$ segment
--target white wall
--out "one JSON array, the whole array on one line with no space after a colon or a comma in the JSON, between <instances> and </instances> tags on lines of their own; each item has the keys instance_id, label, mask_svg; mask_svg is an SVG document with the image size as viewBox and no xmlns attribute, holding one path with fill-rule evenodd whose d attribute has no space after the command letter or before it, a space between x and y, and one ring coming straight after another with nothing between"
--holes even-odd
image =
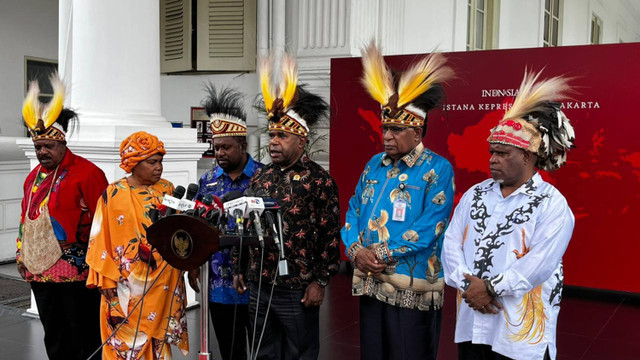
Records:
<instances>
[{"instance_id":1,"label":"white wall","mask_svg":"<svg viewBox=\"0 0 640 360\"><path fill-rule=\"evenodd\" d=\"M434 0L426 2L422 0L406 0L404 11L404 48L401 53L409 54L429 52L435 49L446 52L451 51L464 51L466 46L467 17L467 0Z\"/></svg>"},{"instance_id":2,"label":"white wall","mask_svg":"<svg viewBox=\"0 0 640 360\"><path fill-rule=\"evenodd\" d=\"M561 22L560 45L585 45L590 43L591 18L594 13L603 20L603 32L602 43L617 43L621 39L625 42L631 42L640 41L640 4L637 4L637 0L564 0L561 11ZM498 49L537 47L542 46L543 42L544 10L544 0L501 0L500 4Z\"/></svg>"},{"instance_id":3,"label":"white wall","mask_svg":"<svg viewBox=\"0 0 640 360\"><path fill-rule=\"evenodd\" d=\"M603 21L603 29L602 42L605 43L630 42L640 41L640 5L634 3L632 7L630 3L636 0L564 0L562 35L561 45L571 45L586 44L590 43L591 21L592 15L595 14Z\"/></svg>"},{"instance_id":4,"label":"white wall","mask_svg":"<svg viewBox=\"0 0 640 360\"><path fill-rule=\"evenodd\" d=\"M544 0L500 0L498 43L498 48L503 49L536 47L542 45L542 36Z\"/></svg>"},{"instance_id":5,"label":"white wall","mask_svg":"<svg viewBox=\"0 0 640 360\"><path fill-rule=\"evenodd\" d=\"M29 171L29 163L26 157L16 144L16 139L24 137L25 131L21 116L21 107L25 92L24 78L25 74L25 56L57 60L58 38L58 2L49 0L1 0L0 5L0 85L0 146L0 181L3 185L0 189L0 261L11 260L15 258L17 232L20 213L20 204L22 197L22 185Z\"/></svg>"},{"instance_id":6,"label":"white wall","mask_svg":"<svg viewBox=\"0 0 640 360\"><path fill-rule=\"evenodd\" d=\"M30 170L29 163L23 152L16 145L16 137L0 137L0 153L3 157L0 161L0 197L0 262L15 259L17 232L18 234L19 219L21 211L22 189L22 185Z\"/></svg>"},{"instance_id":7,"label":"white wall","mask_svg":"<svg viewBox=\"0 0 640 360\"><path fill-rule=\"evenodd\" d=\"M29 56L50 59L58 59L58 1L50 0L1 0L0 5L0 85L0 136L24 136L24 128L21 118L21 107L25 92L24 85L24 57ZM0 153L0 161L3 157Z\"/></svg>"}]
</instances>

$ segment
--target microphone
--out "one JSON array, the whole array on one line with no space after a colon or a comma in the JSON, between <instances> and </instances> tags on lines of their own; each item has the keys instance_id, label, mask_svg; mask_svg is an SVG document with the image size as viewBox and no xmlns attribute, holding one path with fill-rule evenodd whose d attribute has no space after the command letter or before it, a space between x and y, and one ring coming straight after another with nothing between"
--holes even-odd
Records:
<instances>
[{"instance_id":1,"label":"microphone","mask_svg":"<svg viewBox=\"0 0 640 360\"><path fill-rule=\"evenodd\" d=\"M243 224L244 215L243 211L239 208L235 208L237 209L234 209L233 214L235 220L236 228L236 232L239 236L243 236L244 231Z\"/></svg>"},{"instance_id":2,"label":"microphone","mask_svg":"<svg viewBox=\"0 0 640 360\"><path fill-rule=\"evenodd\" d=\"M181 199L184 195L186 190L184 187L179 185L174 190L172 196L165 195L162 204L168 207L165 216L169 216L175 214L176 208L177 210Z\"/></svg>"},{"instance_id":3,"label":"microphone","mask_svg":"<svg viewBox=\"0 0 640 360\"><path fill-rule=\"evenodd\" d=\"M249 218L251 211L257 211L260 216L265 208L262 198L242 196L236 199L228 201L223 204L224 210L229 213L235 214L235 209L241 209L242 214L245 218Z\"/></svg>"},{"instance_id":4,"label":"microphone","mask_svg":"<svg viewBox=\"0 0 640 360\"><path fill-rule=\"evenodd\" d=\"M194 183L189 184L187 189L185 198L180 201L177 207L177 210L183 212L194 209L197 204L192 200L198 192L198 185Z\"/></svg>"},{"instance_id":5,"label":"microphone","mask_svg":"<svg viewBox=\"0 0 640 360\"><path fill-rule=\"evenodd\" d=\"M235 190L233 191L232 191L225 193L221 199L222 202L224 203L232 200L237 199L243 196L243 193L240 191Z\"/></svg>"},{"instance_id":6,"label":"microphone","mask_svg":"<svg viewBox=\"0 0 640 360\"><path fill-rule=\"evenodd\" d=\"M153 224L162 218L162 216L160 212L157 208L151 208L149 211L149 217L151 220Z\"/></svg>"},{"instance_id":7,"label":"microphone","mask_svg":"<svg viewBox=\"0 0 640 360\"><path fill-rule=\"evenodd\" d=\"M195 211L194 215L197 217L201 217L207 212L211 209L213 201L213 195L209 194L205 194L202 199L202 201L196 201L195 204Z\"/></svg>"},{"instance_id":8,"label":"microphone","mask_svg":"<svg viewBox=\"0 0 640 360\"><path fill-rule=\"evenodd\" d=\"M220 209L213 209L209 211L204 215L205 220L211 225L217 227L215 228L220 228L220 223L222 215L223 215Z\"/></svg>"},{"instance_id":9,"label":"microphone","mask_svg":"<svg viewBox=\"0 0 640 360\"><path fill-rule=\"evenodd\" d=\"M268 227L273 236L275 244L279 244L279 240L277 228L274 219L273 214L270 212L265 212L265 216Z\"/></svg>"},{"instance_id":10,"label":"microphone","mask_svg":"<svg viewBox=\"0 0 640 360\"><path fill-rule=\"evenodd\" d=\"M244 196L251 197L256 196L256 194L251 188L247 188L247 190L246 188L243 194Z\"/></svg>"},{"instance_id":11,"label":"microphone","mask_svg":"<svg viewBox=\"0 0 640 360\"><path fill-rule=\"evenodd\" d=\"M199 189L199 187L198 185L194 183L190 183L187 188L186 193L185 199L188 200L193 200Z\"/></svg>"},{"instance_id":12,"label":"microphone","mask_svg":"<svg viewBox=\"0 0 640 360\"><path fill-rule=\"evenodd\" d=\"M258 240L262 248L264 248L264 236L261 225L260 220L260 216L257 211L253 210L252 212L251 210L251 216L256 232L257 237L258 235Z\"/></svg>"}]
</instances>

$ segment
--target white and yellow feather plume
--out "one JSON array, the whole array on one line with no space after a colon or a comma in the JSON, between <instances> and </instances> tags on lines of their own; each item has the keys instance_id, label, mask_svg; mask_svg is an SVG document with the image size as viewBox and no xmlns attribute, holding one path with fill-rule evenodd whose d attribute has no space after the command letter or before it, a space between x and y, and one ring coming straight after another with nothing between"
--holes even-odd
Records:
<instances>
[{"instance_id":1,"label":"white and yellow feather plume","mask_svg":"<svg viewBox=\"0 0 640 360\"><path fill-rule=\"evenodd\" d=\"M39 93L39 87L37 81L31 81L29 87L27 94L24 100L22 109L22 113L25 123L29 129L34 130L38 122L38 118L40 113L40 103L38 99Z\"/></svg>"},{"instance_id":2,"label":"white and yellow feather plume","mask_svg":"<svg viewBox=\"0 0 640 360\"><path fill-rule=\"evenodd\" d=\"M381 52L376 45L373 39L366 48L361 49L362 56L363 72L362 83L371 96L383 106L387 104L390 97L394 95L393 80L391 72L385 62Z\"/></svg>"},{"instance_id":3,"label":"white and yellow feather plume","mask_svg":"<svg viewBox=\"0 0 640 360\"><path fill-rule=\"evenodd\" d=\"M454 71L446 65L447 60L445 56L440 53L431 53L402 74L398 83L398 107L402 107L410 103L419 96L426 92L435 84L442 84L454 77Z\"/></svg>"},{"instance_id":4,"label":"white and yellow feather plume","mask_svg":"<svg viewBox=\"0 0 640 360\"><path fill-rule=\"evenodd\" d=\"M270 113L274 102L276 98L275 90L271 82L271 70L272 56L266 56L268 57L261 58L259 62L259 68L261 88L265 106L267 113Z\"/></svg>"},{"instance_id":5,"label":"white and yellow feather plume","mask_svg":"<svg viewBox=\"0 0 640 360\"><path fill-rule=\"evenodd\" d=\"M44 110L42 115L42 119L45 127L45 129L52 125L58 118L62 110L64 105L65 95L65 87L63 83L59 77L57 73L53 73L50 77L50 81L54 92L51 100Z\"/></svg>"},{"instance_id":6,"label":"white and yellow feather plume","mask_svg":"<svg viewBox=\"0 0 640 360\"><path fill-rule=\"evenodd\" d=\"M521 118L530 113L537 111L542 110L545 103L552 101L558 101L567 98L570 87L568 84L568 79L562 76L558 76L537 82L543 70L536 73L525 68L525 73L524 77L512 106L505 113L504 119L514 119Z\"/></svg>"},{"instance_id":7,"label":"white and yellow feather plume","mask_svg":"<svg viewBox=\"0 0 640 360\"><path fill-rule=\"evenodd\" d=\"M289 53L285 53L281 60L281 67L282 75L278 94L283 100L283 109L286 111L290 106L295 95L298 81L298 70L296 61Z\"/></svg>"}]
</instances>

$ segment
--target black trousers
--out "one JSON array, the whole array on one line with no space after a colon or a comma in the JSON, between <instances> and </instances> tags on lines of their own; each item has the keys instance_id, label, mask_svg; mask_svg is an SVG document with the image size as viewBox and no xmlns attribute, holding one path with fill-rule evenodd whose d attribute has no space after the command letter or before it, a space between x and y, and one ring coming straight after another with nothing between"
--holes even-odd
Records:
<instances>
[{"instance_id":1,"label":"black trousers","mask_svg":"<svg viewBox=\"0 0 640 360\"><path fill-rule=\"evenodd\" d=\"M483 344L474 344L470 342L463 342L458 344L458 359L461 360L513 360L510 358L502 355L492 351L491 346ZM543 360L550 360L548 349L545 354Z\"/></svg>"},{"instance_id":2,"label":"black trousers","mask_svg":"<svg viewBox=\"0 0 640 360\"><path fill-rule=\"evenodd\" d=\"M258 353L258 359L264 360L295 359L314 360L318 358L319 350L319 306L306 307L301 303L305 290L294 290L276 286L274 290L269 313L266 313L272 285L263 283L260 293L254 348L258 346L261 331L266 317L266 326L261 344ZM258 284L250 282L249 320L251 327L249 334L249 343L252 343L254 321L256 313L256 306L258 291Z\"/></svg>"},{"instance_id":3,"label":"black trousers","mask_svg":"<svg viewBox=\"0 0 640 360\"><path fill-rule=\"evenodd\" d=\"M209 310L221 354L223 360L243 360L247 359L247 333L249 333L248 310L248 305L244 304L238 304L236 309L234 304L225 304L209 302ZM236 310L235 329L235 338L233 335L234 310Z\"/></svg>"},{"instance_id":4,"label":"black trousers","mask_svg":"<svg viewBox=\"0 0 640 360\"><path fill-rule=\"evenodd\" d=\"M39 315L45 333L44 341L48 357L52 360L67 360L72 359L85 360L101 345L100 326L100 292L96 289L87 289L84 282L54 283L46 283L30 282L34 295ZM98 352L92 359L101 359L101 352Z\"/></svg>"},{"instance_id":5,"label":"black trousers","mask_svg":"<svg viewBox=\"0 0 640 360\"><path fill-rule=\"evenodd\" d=\"M360 349L361 359L373 360L400 359L408 360L417 359L436 360L440 335L440 327L442 316L442 310L421 311L416 309L406 309L384 303L376 299L366 296L360 296Z\"/></svg>"}]
</instances>

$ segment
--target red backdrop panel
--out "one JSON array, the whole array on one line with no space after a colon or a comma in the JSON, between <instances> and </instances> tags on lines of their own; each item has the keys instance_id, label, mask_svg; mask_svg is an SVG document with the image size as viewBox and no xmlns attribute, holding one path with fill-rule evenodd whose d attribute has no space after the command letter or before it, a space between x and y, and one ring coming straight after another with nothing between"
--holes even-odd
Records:
<instances>
[{"instance_id":1,"label":"red backdrop panel","mask_svg":"<svg viewBox=\"0 0 640 360\"><path fill-rule=\"evenodd\" d=\"M637 116L640 69L636 60L640 58L640 44L603 45L449 53L450 64L459 76L446 87L447 99L443 108L430 112L425 145L450 160L454 167L457 187L456 202L469 187L489 177L488 166L489 155L486 140L490 129L504 113L502 102L518 88L526 66L536 70L544 68L544 77L566 74L573 77L572 83L577 91L572 100L564 102L565 112L576 129L576 148L570 152L567 164L557 172L542 175L565 195L576 217L575 232L564 258L567 285L640 293L640 284L631 266L640 251L640 240L635 226L640 220L640 121ZM339 187L343 217L361 171L372 155L382 151L378 104L365 93L359 81L362 70L359 58L332 59L331 66L331 104L330 151L331 173ZM416 59L415 55L385 57L391 68L404 69Z\"/></svg>"}]
</instances>

